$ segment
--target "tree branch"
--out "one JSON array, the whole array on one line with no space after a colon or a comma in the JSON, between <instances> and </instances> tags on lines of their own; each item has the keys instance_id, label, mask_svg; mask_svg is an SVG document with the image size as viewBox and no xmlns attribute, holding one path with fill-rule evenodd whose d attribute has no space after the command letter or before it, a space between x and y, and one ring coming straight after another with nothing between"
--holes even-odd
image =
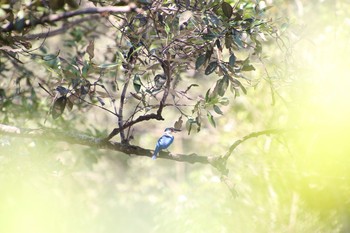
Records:
<instances>
[{"instance_id":1,"label":"tree branch","mask_svg":"<svg viewBox=\"0 0 350 233\"><path fill-rule=\"evenodd\" d=\"M101 16L96 15L92 15L92 16L82 18L75 21L69 22L63 25L62 27L55 30L50 31L42 33L32 34L24 35L23 38L27 40L34 40L51 37L54 36L59 35L65 32L69 29L73 27L82 23L87 22L91 20L96 20Z\"/></svg>"},{"instance_id":2,"label":"tree branch","mask_svg":"<svg viewBox=\"0 0 350 233\"><path fill-rule=\"evenodd\" d=\"M76 16L80 15L93 14L99 14L108 12L109 13L124 13L128 12L135 11L140 13L142 10L138 8L137 8L136 4L132 3L128 4L130 5L124 6L119 6L97 7L92 7L65 12L57 14L49 14L51 15L44 16L39 19L35 19L30 21L25 21L23 26L21 27L24 28L31 27L48 23L52 23L56 22ZM12 23L7 26L7 27L0 30L0 32L10 32L16 29L16 25Z\"/></svg>"},{"instance_id":3,"label":"tree branch","mask_svg":"<svg viewBox=\"0 0 350 233\"><path fill-rule=\"evenodd\" d=\"M160 115L154 113L150 114L140 116L134 120L126 123L120 128L114 128L112 132L103 140L108 141L115 136L120 133L121 129L125 129L135 124L143 121L147 121L153 119L160 120L164 120L164 118Z\"/></svg>"},{"instance_id":4,"label":"tree branch","mask_svg":"<svg viewBox=\"0 0 350 233\"><path fill-rule=\"evenodd\" d=\"M127 88L128 88L131 77L131 72L129 72L127 76L127 79L124 84L121 95L120 99L120 103L118 115L118 126L120 130L120 135L122 144L123 143L127 143L128 140L126 139L124 131L123 124L124 123L123 116L124 105L126 94Z\"/></svg>"},{"instance_id":5,"label":"tree branch","mask_svg":"<svg viewBox=\"0 0 350 233\"><path fill-rule=\"evenodd\" d=\"M133 155L151 157L153 153L153 150L142 148L142 147L115 142L106 141L102 139L80 133L61 131L47 128L33 129L19 128L17 127L0 124L0 135L6 135L16 137L39 139L58 141L66 142L72 144L77 144L102 149L107 149L121 152L129 155ZM195 154L186 155L182 154L176 154L174 155L170 153L165 151L160 151L159 158L182 162L194 163L209 164L210 160L208 157Z\"/></svg>"},{"instance_id":6,"label":"tree branch","mask_svg":"<svg viewBox=\"0 0 350 233\"><path fill-rule=\"evenodd\" d=\"M231 145L229 149L226 153L222 158L222 159L227 160L235 149L242 143L249 139L261 136L263 135L278 134L282 133L286 131L285 129L271 129L269 130L265 130L251 133L243 137L243 138L236 141Z\"/></svg>"},{"instance_id":7,"label":"tree branch","mask_svg":"<svg viewBox=\"0 0 350 233\"><path fill-rule=\"evenodd\" d=\"M117 151L130 155L151 157L153 153L153 150L143 148L138 146L115 142L107 141L101 138L98 138L81 133L62 131L48 128L32 129L22 128L1 124L0 125L0 135L9 135L7 136L37 139L49 140L66 142L70 144L76 144L83 145L100 149L105 149ZM221 173L223 177L227 177L228 171L226 164L227 160L235 148L245 141L251 138L263 135L277 134L287 131L282 129L273 129L250 133L241 139L234 142L229 149L229 150L223 157L215 156L201 156L194 153L190 154L172 154L169 152L161 151L157 157L174 161L192 163L209 164L216 168Z\"/></svg>"}]
</instances>

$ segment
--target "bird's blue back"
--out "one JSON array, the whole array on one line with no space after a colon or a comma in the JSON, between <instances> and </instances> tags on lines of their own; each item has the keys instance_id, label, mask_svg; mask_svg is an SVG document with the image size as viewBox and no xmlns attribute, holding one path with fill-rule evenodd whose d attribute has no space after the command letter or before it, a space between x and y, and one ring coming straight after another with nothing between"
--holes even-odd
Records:
<instances>
[{"instance_id":1,"label":"bird's blue back","mask_svg":"<svg viewBox=\"0 0 350 233\"><path fill-rule=\"evenodd\" d=\"M159 147L161 149L165 149L169 147L172 143L174 139L174 136L168 135L162 135L164 136L160 137L157 143L157 147Z\"/></svg>"},{"instance_id":2,"label":"bird's blue back","mask_svg":"<svg viewBox=\"0 0 350 233\"><path fill-rule=\"evenodd\" d=\"M157 156L160 150L168 148L172 143L174 139L174 136L166 134L165 133L162 137L161 136L157 142L155 150L153 154L152 159L156 159Z\"/></svg>"}]
</instances>

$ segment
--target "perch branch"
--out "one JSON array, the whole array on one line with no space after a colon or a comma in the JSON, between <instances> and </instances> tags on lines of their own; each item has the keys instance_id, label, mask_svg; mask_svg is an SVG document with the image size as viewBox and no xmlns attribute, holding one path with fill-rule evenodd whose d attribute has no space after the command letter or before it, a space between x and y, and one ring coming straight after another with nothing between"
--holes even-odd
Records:
<instances>
[{"instance_id":1,"label":"perch branch","mask_svg":"<svg viewBox=\"0 0 350 233\"><path fill-rule=\"evenodd\" d=\"M75 132L63 131L47 128L34 129L22 128L1 124L0 125L0 135L25 138L49 140L66 142L70 144L76 144L83 145L100 149L105 149L117 151L130 155L151 157L153 153L153 150L143 148L138 146L115 142L108 141L81 133ZM171 154L170 152L160 151L159 158L182 162L192 163L210 164L222 172L223 166L225 164L227 153L224 157L212 156L202 156L194 153L190 154ZM286 130L278 129L273 129L271 130L266 130L252 133L235 142L229 149L229 156L238 145L251 138L263 135L276 134L284 132Z\"/></svg>"}]
</instances>

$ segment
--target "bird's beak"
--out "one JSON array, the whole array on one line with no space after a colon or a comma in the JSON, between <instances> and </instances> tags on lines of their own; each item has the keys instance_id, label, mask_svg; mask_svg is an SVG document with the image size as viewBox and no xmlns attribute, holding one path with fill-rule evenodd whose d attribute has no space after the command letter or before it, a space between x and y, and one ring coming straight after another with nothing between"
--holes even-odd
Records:
<instances>
[{"instance_id":1,"label":"bird's beak","mask_svg":"<svg viewBox=\"0 0 350 233\"><path fill-rule=\"evenodd\" d=\"M174 127L174 132L180 132L182 130L178 129L175 129Z\"/></svg>"}]
</instances>

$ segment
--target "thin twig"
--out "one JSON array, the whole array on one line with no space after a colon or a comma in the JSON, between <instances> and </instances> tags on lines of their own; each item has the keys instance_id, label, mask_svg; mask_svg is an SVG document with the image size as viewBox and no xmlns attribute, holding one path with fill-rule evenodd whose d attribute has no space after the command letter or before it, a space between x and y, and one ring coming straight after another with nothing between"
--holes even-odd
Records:
<instances>
[{"instance_id":1,"label":"thin twig","mask_svg":"<svg viewBox=\"0 0 350 233\"><path fill-rule=\"evenodd\" d=\"M34 40L38 39L51 37L54 36L59 35L65 32L69 29L73 27L82 23L87 22L91 20L95 20L101 17L97 15L92 15L94 16L86 17L82 18L75 21L64 24L62 27L55 30L48 30L48 32L34 34L24 35L23 38L27 40Z\"/></svg>"},{"instance_id":2,"label":"thin twig","mask_svg":"<svg viewBox=\"0 0 350 233\"><path fill-rule=\"evenodd\" d=\"M131 72L129 71L127 79L124 84L121 95L120 100L120 102L118 114L118 126L121 130L120 131L121 142L123 143L127 142L127 140L125 136L123 125L124 124L123 119L123 115L124 105L126 94L129 84L131 77Z\"/></svg>"}]
</instances>

